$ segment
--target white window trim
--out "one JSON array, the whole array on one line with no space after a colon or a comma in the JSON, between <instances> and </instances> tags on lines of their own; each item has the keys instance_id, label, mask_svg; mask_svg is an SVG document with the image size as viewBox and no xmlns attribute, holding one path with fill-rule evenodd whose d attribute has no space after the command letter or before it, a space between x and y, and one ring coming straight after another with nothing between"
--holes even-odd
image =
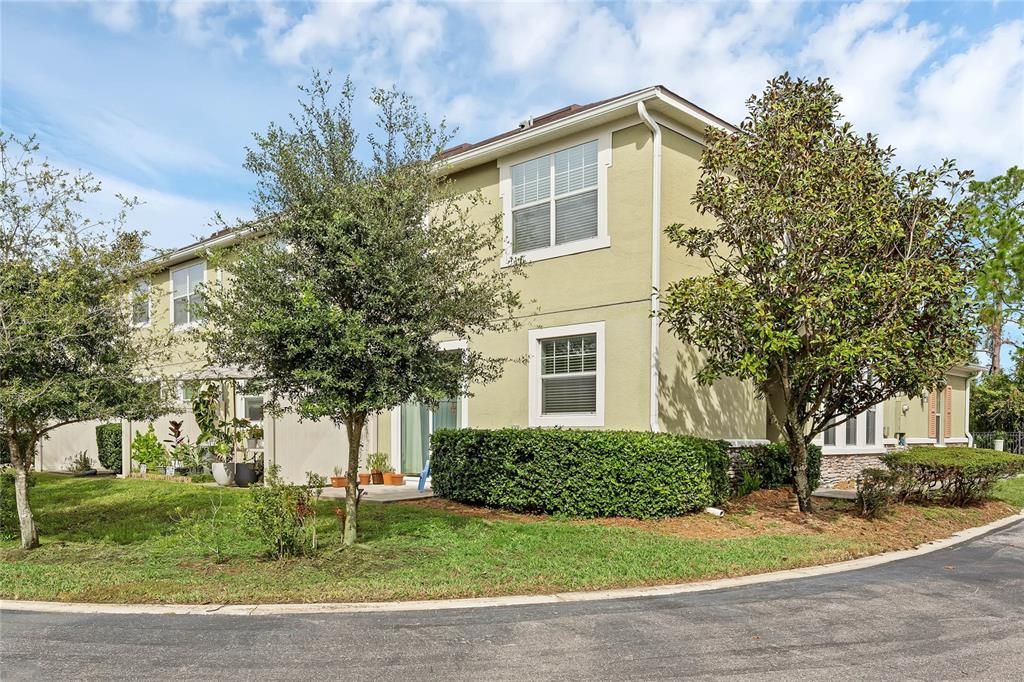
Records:
<instances>
[{"instance_id":1,"label":"white window trim","mask_svg":"<svg viewBox=\"0 0 1024 682\"><path fill-rule=\"evenodd\" d=\"M390 463L396 472L401 472L401 405L390 409L390 428L391 442ZM468 350L468 341L463 339L438 342L438 349L442 351L461 350ZM459 396L459 418L464 428L469 428L469 401L467 396ZM406 476L407 480L413 478L419 478ZM431 478L428 476L428 483Z\"/></svg>"},{"instance_id":2,"label":"white window trim","mask_svg":"<svg viewBox=\"0 0 1024 682\"><path fill-rule=\"evenodd\" d=\"M566 138L513 155L499 159L499 193L502 202L503 218L503 243L502 268L518 260L532 262L610 247L610 238L608 232L608 169L612 163L612 127L596 131L593 130ZM512 250L512 166L595 140L598 144L598 178L597 182L598 202L598 228L596 237L541 248L514 254ZM547 200L524 204L521 208L535 204L554 201L553 193Z\"/></svg>"},{"instance_id":3,"label":"white window trim","mask_svg":"<svg viewBox=\"0 0 1024 682\"><path fill-rule=\"evenodd\" d=\"M186 270L190 269L198 264L202 264L202 271L203 275L200 284L205 286L207 279L207 265L205 260L194 262L172 269L169 276L169 318L172 331L183 331L195 328L200 323L196 320L192 319L192 314L189 312L190 321L184 324L179 325L175 324L174 313L174 273L182 270Z\"/></svg>"},{"instance_id":4,"label":"white window trim","mask_svg":"<svg viewBox=\"0 0 1024 682\"><path fill-rule=\"evenodd\" d=\"M883 404L879 403L875 408L875 443L870 445L866 444L867 436L867 426L866 411L857 415L857 425L856 442L848 443L846 437L846 427L849 422L845 422L835 427L835 445L824 445L824 432L817 435L813 442L822 448L822 455L835 454L855 455L860 454L880 454L886 451L885 445L888 440L883 438L883 429L884 415Z\"/></svg>"},{"instance_id":5,"label":"white window trim","mask_svg":"<svg viewBox=\"0 0 1024 682\"><path fill-rule=\"evenodd\" d=\"M138 279L132 290L132 327L137 329L149 327L152 321L152 285L147 279ZM136 323L134 319L134 307L138 293L139 284L144 284L147 286L146 305L146 321L142 323Z\"/></svg>"},{"instance_id":6,"label":"white window trim","mask_svg":"<svg viewBox=\"0 0 1024 682\"><path fill-rule=\"evenodd\" d=\"M529 380L528 396L529 408L529 427L604 427L605 397L605 321L529 330L528 334ZM583 334L595 334L597 346L596 397L596 410L594 414L574 414L542 415L541 410L541 370L540 345L542 340Z\"/></svg>"}]
</instances>

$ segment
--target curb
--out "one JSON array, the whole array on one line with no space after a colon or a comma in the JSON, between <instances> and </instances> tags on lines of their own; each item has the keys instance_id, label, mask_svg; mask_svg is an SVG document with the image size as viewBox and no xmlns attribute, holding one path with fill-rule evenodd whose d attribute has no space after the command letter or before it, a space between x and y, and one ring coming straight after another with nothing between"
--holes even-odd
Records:
<instances>
[{"instance_id":1,"label":"curb","mask_svg":"<svg viewBox=\"0 0 1024 682\"><path fill-rule=\"evenodd\" d=\"M293 603L252 605L218 604L192 605L116 604L13 600L0 600L0 611L23 611L49 613L122 615L228 615L237 616L399 612L551 604L661 596L710 591L853 571L924 555L961 544L1024 520L1023 512L981 526L960 531L945 539L927 542L913 549L894 551L831 564L737 577L679 584L582 592L567 592L555 594L385 602L345 603Z\"/></svg>"}]
</instances>

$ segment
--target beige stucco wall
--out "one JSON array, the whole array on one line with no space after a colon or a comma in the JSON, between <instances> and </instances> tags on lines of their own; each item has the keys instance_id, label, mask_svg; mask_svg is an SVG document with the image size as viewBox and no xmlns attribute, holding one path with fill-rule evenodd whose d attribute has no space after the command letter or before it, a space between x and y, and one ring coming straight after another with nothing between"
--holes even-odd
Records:
<instances>
[{"instance_id":1,"label":"beige stucco wall","mask_svg":"<svg viewBox=\"0 0 1024 682\"><path fill-rule=\"evenodd\" d=\"M922 395L914 396L899 396L885 402L883 410L885 435L889 438L895 438L895 433L904 432L908 439L929 439L929 420L928 391ZM967 389L969 378L949 373L946 379L951 391L950 439L961 439L966 438L965 422L967 405ZM902 411L904 405L908 408L905 416Z\"/></svg>"},{"instance_id":2,"label":"beige stucco wall","mask_svg":"<svg viewBox=\"0 0 1024 682\"><path fill-rule=\"evenodd\" d=\"M660 421L665 431L728 439L761 439L766 437L766 404L757 399L753 384L732 379L721 380L711 387L699 386L694 377L703 365L702 358L694 347L683 345L664 324L660 333ZM706 226L712 219L699 214L691 201L700 172L700 158L702 147L696 142L666 128L663 132L662 187L662 227L677 223ZM660 290L664 291L671 283L685 277L699 276L708 273L707 266L670 242L663 229L661 239L661 271Z\"/></svg>"}]
</instances>

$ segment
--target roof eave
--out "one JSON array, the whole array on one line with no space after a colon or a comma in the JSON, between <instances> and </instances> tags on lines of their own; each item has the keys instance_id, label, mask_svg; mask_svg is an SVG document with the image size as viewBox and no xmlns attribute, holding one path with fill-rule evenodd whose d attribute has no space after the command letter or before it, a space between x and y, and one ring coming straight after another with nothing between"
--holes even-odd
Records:
<instances>
[{"instance_id":1,"label":"roof eave","mask_svg":"<svg viewBox=\"0 0 1024 682\"><path fill-rule=\"evenodd\" d=\"M451 173L492 161L504 155L561 137L578 128L589 127L619 118L632 112L640 101L647 104L648 108L663 114L699 131L711 126L734 132L736 128L727 122L698 107L660 86L652 86L606 103L536 127L527 129L522 132L452 156L442 161L441 166L445 173Z\"/></svg>"}]
</instances>

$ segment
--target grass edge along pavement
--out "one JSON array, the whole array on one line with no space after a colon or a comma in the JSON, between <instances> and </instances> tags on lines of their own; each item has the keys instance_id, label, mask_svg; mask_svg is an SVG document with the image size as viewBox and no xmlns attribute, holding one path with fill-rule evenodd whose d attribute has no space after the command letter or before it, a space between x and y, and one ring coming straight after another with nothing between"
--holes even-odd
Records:
<instances>
[{"instance_id":1,"label":"grass edge along pavement","mask_svg":"<svg viewBox=\"0 0 1024 682\"><path fill-rule=\"evenodd\" d=\"M667 584L743 575L836 562L895 549L904 549L1012 514L1024 507L1024 477L1000 483L995 495L1003 500L964 509L904 506L877 522L857 518L846 503L830 503L810 521L788 515L768 490L733 502L722 520L700 514L648 522L612 519L586 521L508 514L435 502L365 506L362 542L354 549L342 551L332 502L322 502L317 526L323 543L316 556L273 561L262 557L262 549L237 523L234 512L246 491L155 481L74 478L42 475L33 490L43 541L41 548L24 553L11 541L0 542L0 598L84 602L183 603L360 602L536 594ZM210 523L211 510L220 504L219 523Z\"/></svg>"}]
</instances>

